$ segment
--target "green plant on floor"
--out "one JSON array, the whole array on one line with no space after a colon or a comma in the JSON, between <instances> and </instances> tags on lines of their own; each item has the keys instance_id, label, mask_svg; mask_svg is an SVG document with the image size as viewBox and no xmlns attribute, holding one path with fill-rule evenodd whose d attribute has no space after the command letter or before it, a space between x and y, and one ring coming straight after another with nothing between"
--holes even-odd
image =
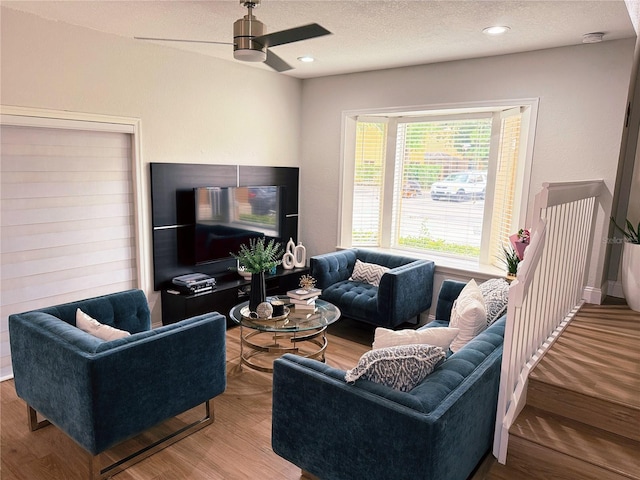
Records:
<instances>
[{"instance_id":1,"label":"green plant on floor","mask_svg":"<svg viewBox=\"0 0 640 480\"><path fill-rule=\"evenodd\" d=\"M626 223L626 229L617 224L613 216L610 219L616 229L623 233L624 236L629 243L640 244L640 221L636 229L633 225L627 218Z\"/></svg>"},{"instance_id":2,"label":"green plant on floor","mask_svg":"<svg viewBox=\"0 0 640 480\"><path fill-rule=\"evenodd\" d=\"M244 267L245 270L253 274L268 271L280 264L283 251L280 243L272 239L265 243L265 238L250 239L248 247L246 244L241 245L239 253L230 253L239 263L240 267Z\"/></svg>"}]
</instances>

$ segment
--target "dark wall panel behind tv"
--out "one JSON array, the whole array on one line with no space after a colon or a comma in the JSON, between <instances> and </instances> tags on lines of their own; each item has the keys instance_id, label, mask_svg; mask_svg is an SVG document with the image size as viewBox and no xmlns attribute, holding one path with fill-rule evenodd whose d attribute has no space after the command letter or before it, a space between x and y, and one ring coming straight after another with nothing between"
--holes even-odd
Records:
<instances>
[{"instance_id":1,"label":"dark wall panel behind tv","mask_svg":"<svg viewBox=\"0 0 640 480\"><path fill-rule=\"evenodd\" d=\"M240 166L239 170L240 186L252 186L267 185L286 186L286 191L285 214L290 215L297 215L298 211L298 169L285 167L270 167Z\"/></svg>"},{"instance_id":2,"label":"dark wall panel behind tv","mask_svg":"<svg viewBox=\"0 0 640 480\"><path fill-rule=\"evenodd\" d=\"M195 272L207 273L213 276L227 272L229 267L235 266L235 261L223 261L197 266L193 263L193 256L187 247L191 245L195 218L193 189L197 187L216 186L220 187L239 186L283 186L285 193L285 212L286 216L281 240L284 244L290 237L297 241L298 219L298 193L299 169L294 167L279 167L190 164L150 163L153 241L154 286L155 290L170 287L172 278L178 275Z\"/></svg>"}]
</instances>

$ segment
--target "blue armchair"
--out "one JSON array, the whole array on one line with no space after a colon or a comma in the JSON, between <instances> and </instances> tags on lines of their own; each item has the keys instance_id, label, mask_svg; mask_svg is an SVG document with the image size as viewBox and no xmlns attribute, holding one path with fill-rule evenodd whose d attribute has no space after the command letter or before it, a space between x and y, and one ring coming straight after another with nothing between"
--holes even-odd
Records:
<instances>
[{"instance_id":1,"label":"blue armchair","mask_svg":"<svg viewBox=\"0 0 640 480\"><path fill-rule=\"evenodd\" d=\"M417 318L420 313L429 309L432 302L433 281L435 266L435 262L362 249L348 249L315 256L310 259L310 273L317 281L317 286L323 290L321 298L338 306L344 316L385 328L393 328L403 323ZM384 266L390 269L382 277L378 287L365 282L350 280L356 261Z\"/></svg>"},{"instance_id":2,"label":"blue armchair","mask_svg":"<svg viewBox=\"0 0 640 480\"><path fill-rule=\"evenodd\" d=\"M138 289L12 315L9 318L10 341L16 393L27 403L31 431L53 423L91 454L91 478L106 478L213 421L210 400L226 389L226 318L218 313L206 314L156 329L151 329L149 308L144 293ZM206 404L204 417L131 456L105 468L101 468L100 453L125 440L200 404ZM131 336L109 341L103 341L75 327L77 308L106 325L130 332ZM38 423L37 413L47 419Z\"/></svg>"}]
</instances>

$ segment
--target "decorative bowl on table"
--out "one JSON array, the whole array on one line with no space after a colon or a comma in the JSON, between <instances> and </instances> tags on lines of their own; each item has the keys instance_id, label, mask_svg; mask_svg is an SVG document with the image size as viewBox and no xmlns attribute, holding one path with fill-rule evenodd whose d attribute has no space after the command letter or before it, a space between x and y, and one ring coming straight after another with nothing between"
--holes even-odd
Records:
<instances>
[{"instance_id":1,"label":"decorative bowl on table","mask_svg":"<svg viewBox=\"0 0 640 480\"><path fill-rule=\"evenodd\" d=\"M248 271L245 270L244 267L239 267L237 271L238 274L245 280L250 280L252 275L252 273Z\"/></svg>"},{"instance_id":2,"label":"decorative bowl on table","mask_svg":"<svg viewBox=\"0 0 640 480\"><path fill-rule=\"evenodd\" d=\"M263 321L274 322L283 320L287 319L290 313L289 307L285 306L284 309L284 314L279 316L260 317L256 312L251 312L248 306L246 306L241 309L240 313L243 320L251 322L258 322Z\"/></svg>"}]
</instances>

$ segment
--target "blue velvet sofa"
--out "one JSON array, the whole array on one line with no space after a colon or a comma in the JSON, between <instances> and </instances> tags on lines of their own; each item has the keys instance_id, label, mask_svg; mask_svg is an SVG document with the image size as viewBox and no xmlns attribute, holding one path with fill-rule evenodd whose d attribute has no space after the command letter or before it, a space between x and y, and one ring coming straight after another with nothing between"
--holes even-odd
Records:
<instances>
[{"instance_id":1,"label":"blue velvet sofa","mask_svg":"<svg viewBox=\"0 0 640 480\"><path fill-rule=\"evenodd\" d=\"M317 280L317 287L322 289L321 298L337 306L344 316L381 327L393 328L405 322L417 319L419 314L429 309L432 303L433 281L435 266L434 262L363 249L348 249L311 257L310 262L310 274ZM364 282L349 280L353 272L356 261L380 265L391 269L382 276L378 287Z\"/></svg>"},{"instance_id":2,"label":"blue velvet sofa","mask_svg":"<svg viewBox=\"0 0 640 480\"><path fill-rule=\"evenodd\" d=\"M13 315L9 317L10 341L16 393L28 404L32 431L52 422L92 455L92 478L100 478L106 472L100 466L98 455L112 446L165 420L201 404L206 404L206 416L200 423L212 423L208 402L226 389L226 318L218 313L207 314L151 330L150 314L145 295L140 289L122 292ZM130 332L130 336L105 342L76 327L76 308L105 324ZM42 422L37 422L36 413L47 418ZM194 430L202 426L194 424Z\"/></svg>"},{"instance_id":3,"label":"blue velvet sofa","mask_svg":"<svg viewBox=\"0 0 640 480\"><path fill-rule=\"evenodd\" d=\"M458 351L447 358L415 388L408 392L402 392L362 379L350 385L344 381L345 372L320 362L287 354L275 362L273 380L272 447L277 454L322 480L403 480L466 480L492 446L499 384L505 319L504 315ZM435 321L420 328L447 326L452 303L466 284L452 281L445 281L439 295Z\"/></svg>"}]
</instances>

